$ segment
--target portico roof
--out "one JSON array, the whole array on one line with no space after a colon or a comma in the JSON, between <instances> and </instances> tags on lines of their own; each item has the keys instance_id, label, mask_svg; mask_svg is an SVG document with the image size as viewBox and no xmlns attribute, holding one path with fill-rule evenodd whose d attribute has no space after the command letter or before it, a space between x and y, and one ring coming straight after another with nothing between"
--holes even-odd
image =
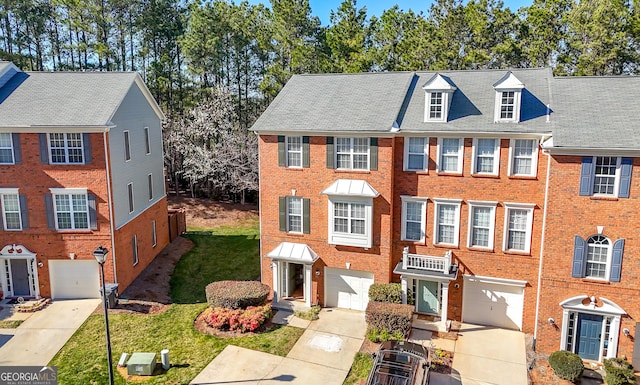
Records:
<instances>
[{"instance_id":1,"label":"portico roof","mask_svg":"<svg viewBox=\"0 0 640 385\"><path fill-rule=\"evenodd\" d=\"M322 191L322 194L330 195L351 196L374 198L378 197L379 193L367 182L363 180L339 179Z\"/></svg>"},{"instance_id":2,"label":"portico roof","mask_svg":"<svg viewBox=\"0 0 640 385\"><path fill-rule=\"evenodd\" d=\"M309 264L315 262L319 257L308 245L300 243L283 242L270 252L266 254L266 257L276 260L282 260L297 263Z\"/></svg>"}]
</instances>

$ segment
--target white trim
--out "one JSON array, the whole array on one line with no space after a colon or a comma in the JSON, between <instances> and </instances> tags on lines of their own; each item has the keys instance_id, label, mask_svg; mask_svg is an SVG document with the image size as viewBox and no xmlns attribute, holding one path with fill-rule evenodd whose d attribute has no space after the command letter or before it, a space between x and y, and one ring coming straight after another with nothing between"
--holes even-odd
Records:
<instances>
[{"instance_id":1,"label":"white trim","mask_svg":"<svg viewBox=\"0 0 640 385\"><path fill-rule=\"evenodd\" d=\"M519 203L510 203L506 202L503 204L505 213L503 233L504 233L502 251L506 251L530 253L531 248L531 244L533 220L533 213L535 204ZM511 210L527 210L527 217L525 241L525 250L513 249L508 249L509 227L509 217Z\"/></svg>"},{"instance_id":2,"label":"white trim","mask_svg":"<svg viewBox=\"0 0 640 385\"><path fill-rule=\"evenodd\" d=\"M88 204L88 196L86 188L50 188L52 195L51 199L52 199L53 212L56 230L90 230L91 228L90 222L91 221ZM58 220L58 208L56 202L56 196L65 196L69 201L69 210L71 227L62 229L60 228ZM84 212L87 216L87 227L80 228L76 227L75 213L81 213L81 211L75 211L73 208L74 206L72 202L72 195L84 195L85 199L85 208Z\"/></svg>"},{"instance_id":3,"label":"white trim","mask_svg":"<svg viewBox=\"0 0 640 385\"><path fill-rule=\"evenodd\" d=\"M440 122L445 123L448 119L448 112L449 100L450 92L445 91L441 90L426 90L425 95L425 103L424 122ZM430 112L432 104L432 97L434 93L440 93L440 118L430 118Z\"/></svg>"},{"instance_id":4,"label":"white trim","mask_svg":"<svg viewBox=\"0 0 640 385\"><path fill-rule=\"evenodd\" d=\"M366 136L334 136L334 164L335 170L344 170L367 171L371 171L371 138ZM364 153L354 153L354 139L367 139L367 164L365 168L354 168L354 155L364 155ZM339 154L345 155L349 155L349 163L350 167L344 168L339 167L338 162L338 139L349 139L349 151L341 153Z\"/></svg>"},{"instance_id":5,"label":"white trim","mask_svg":"<svg viewBox=\"0 0 640 385\"><path fill-rule=\"evenodd\" d=\"M602 197L617 198L619 195L619 191L621 175L621 163L622 157L617 156L605 155L598 155L592 157L592 175L591 173L592 181L592 187L591 185L592 196L597 197ZM595 186L597 163L597 158L616 158L616 164L615 175L613 175L614 181L613 192L612 194L596 193L595 190Z\"/></svg>"},{"instance_id":6,"label":"white trim","mask_svg":"<svg viewBox=\"0 0 640 385\"><path fill-rule=\"evenodd\" d=\"M496 88L495 109L494 122L499 123L515 123L520 122L521 108L521 93L522 93L520 89L500 89ZM502 92L513 92L513 114L512 118L501 118L502 98Z\"/></svg>"},{"instance_id":7,"label":"white trim","mask_svg":"<svg viewBox=\"0 0 640 385\"><path fill-rule=\"evenodd\" d=\"M513 286L525 288L528 282L524 280L519 280L503 278L484 276L475 275L467 274L463 274L464 281L471 281L483 283L488 283L504 285L509 286Z\"/></svg>"},{"instance_id":8,"label":"white trim","mask_svg":"<svg viewBox=\"0 0 640 385\"><path fill-rule=\"evenodd\" d=\"M51 194L65 195L66 194L87 194L87 188L49 188Z\"/></svg>"},{"instance_id":9,"label":"white trim","mask_svg":"<svg viewBox=\"0 0 640 385\"><path fill-rule=\"evenodd\" d=\"M131 141L130 134L129 130L124 130L123 132L124 160L125 162L129 162L132 158L131 153Z\"/></svg>"},{"instance_id":10,"label":"white trim","mask_svg":"<svg viewBox=\"0 0 640 385\"><path fill-rule=\"evenodd\" d=\"M491 175L495 176L499 175L500 156L501 140L500 138L478 138L474 137L472 147L471 172L474 175ZM491 172L479 172L476 168L478 164L477 158L479 157L478 150L478 140L494 140L493 165Z\"/></svg>"},{"instance_id":11,"label":"white trim","mask_svg":"<svg viewBox=\"0 0 640 385\"><path fill-rule=\"evenodd\" d=\"M608 237L602 234L593 234L588 237L584 240L586 249L585 252L585 257L584 261L585 265L585 273L584 277L588 279L601 281L608 282L610 281L610 276L612 260L613 250L613 246L614 242ZM608 243L606 247L607 251L606 261L604 262L605 268L605 272L604 277L597 277L588 275L589 253L589 241L592 237L596 237L598 236L605 238Z\"/></svg>"},{"instance_id":12,"label":"white trim","mask_svg":"<svg viewBox=\"0 0 640 385\"><path fill-rule=\"evenodd\" d=\"M302 197L296 196L285 196L286 224L286 232L293 234L304 234L304 201ZM292 231L290 225L291 225L290 216L295 216L300 218L300 231ZM292 200L298 200L300 203L300 214L290 214L290 204Z\"/></svg>"},{"instance_id":13,"label":"white trim","mask_svg":"<svg viewBox=\"0 0 640 385\"><path fill-rule=\"evenodd\" d=\"M424 243L426 236L426 216L427 198L406 196L401 196L402 205L401 240L406 241ZM418 203L422 204L421 211L421 218L420 225L421 235L420 239L407 239L406 233L407 211L407 203Z\"/></svg>"},{"instance_id":14,"label":"white trim","mask_svg":"<svg viewBox=\"0 0 640 385\"><path fill-rule=\"evenodd\" d=\"M0 199L3 228L6 231L22 231L23 229L22 223L23 223L21 202L20 201L20 196L17 188L0 188ZM14 228L10 229L6 226L8 225L5 207L5 196L15 196L17 203L17 209L19 228ZM9 213L15 213L13 210Z\"/></svg>"},{"instance_id":15,"label":"white trim","mask_svg":"<svg viewBox=\"0 0 640 385\"><path fill-rule=\"evenodd\" d=\"M285 136L284 148L285 152L285 167L299 169L303 168L304 147L303 142L303 135L292 135L290 136ZM289 161L289 152L290 154L289 146L291 138L299 138L300 142L300 151L291 151L291 153L300 153L300 165L291 165Z\"/></svg>"},{"instance_id":16,"label":"white trim","mask_svg":"<svg viewBox=\"0 0 640 385\"><path fill-rule=\"evenodd\" d=\"M134 194L133 187L133 182L131 182L127 184L127 186L128 204L129 214L133 213L135 210Z\"/></svg>"},{"instance_id":17,"label":"white trim","mask_svg":"<svg viewBox=\"0 0 640 385\"><path fill-rule=\"evenodd\" d=\"M479 201L467 201L468 205L468 221L469 227L468 232L467 247L471 248L471 247L484 249L489 250L493 250L494 246L495 228L496 210L497 202ZM486 246L473 245L473 213L475 208L489 208L491 212L490 213L489 236L488 241L488 245Z\"/></svg>"},{"instance_id":18,"label":"white trim","mask_svg":"<svg viewBox=\"0 0 640 385\"><path fill-rule=\"evenodd\" d=\"M145 150L149 149L146 151L145 155L150 155L151 153L150 133L150 129L147 125L143 128L143 132L145 137L145 146L146 146Z\"/></svg>"},{"instance_id":19,"label":"white trim","mask_svg":"<svg viewBox=\"0 0 640 385\"><path fill-rule=\"evenodd\" d=\"M404 137L404 146L403 171L412 171L423 172L428 173L429 155L429 137L422 137L415 136L411 137ZM423 168L417 169L409 168L409 143L411 139L421 139L425 140L423 154ZM414 155L418 155L418 153L411 153Z\"/></svg>"},{"instance_id":20,"label":"white trim","mask_svg":"<svg viewBox=\"0 0 640 385\"><path fill-rule=\"evenodd\" d=\"M54 165L80 165L87 164L85 151L84 140L84 132L76 132L62 131L60 132L48 132L45 134L47 139L47 147L49 164ZM64 146L62 147L54 147L57 149L64 149L65 162L54 162L53 158L51 142L51 134L62 134ZM71 134L79 134L80 147L79 147L82 153L82 162L69 162L69 149L79 149L76 147L69 147L68 142L69 142L68 135Z\"/></svg>"},{"instance_id":21,"label":"white trim","mask_svg":"<svg viewBox=\"0 0 640 385\"><path fill-rule=\"evenodd\" d=\"M149 201L152 201L154 197L153 190L153 178L152 173L149 173L147 176L148 191Z\"/></svg>"},{"instance_id":22,"label":"white trim","mask_svg":"<svg viewBox=\"0 0 640 385\"><path fill-rule=\"evenodd\" d=\"M0 132L0 135L5 134L9 136L9 147L0 147L0 149L5 150L9 149L10 151L11 149L11 161L9 162L0 162L0 165L14 165L15 163L15 151L13 143L13 133L11 132Z\"/></svg>"},{"instance_id":23,"label":"white trim","mask_svg":"<svg viewBox=\"0 0 640 385\"><path fill-rule=\"evenodd\" d=\"M434 224L433 245L448 245L456 247L459 245L460 219L460 214L461 200L457 199L451 199L433 198L434 206ZM453 243L448 243L440 242L438 237L439 229L439 207L442 205L449 205L455 207L454 228L454 235Z\"/></svg>"},{"instance_id":24,"label":"white trim","mask_svg":"<svg viewBox=\"0 0 640 385\"><path fill-rule=\"evenodd\" d=\"M464 138L458 137L438 137L437 144L437 156L436 169L438 173L457 174L462 174L463 167L464 151ZM458 139L457 165L457 169L454 171L446 171L442 170L442 158L444 154L442 153L443 141L445 139Z\"/></svg>"},{"instance_id":25,"label":"white trim","mask_svg":"<svg viewBox=\"0 0 640 385\"><path fill-rule=\"evenodd\" d=\"M372 245L373 219L373 202L372 198L345 197L337 196L329 196L328 203L328 243L332 245L340 245L370 248ZM364 234L352 234L351 232L345 233L334 231L334 207L335 203L342 203L349 204L349 208L353 204L364 205L365 212L364 223ZM351 220L347 225L351 226Z\"/></svg>"},{"instance_id":26,"label":"white trim","mask_svg":"<svg viewBox=\"0 0 640 385\"><path fill-rule=\"evenodd\" d=\"M539 147L537 139L525 138L511 138L509 145L509 157L508 172L508 176L516 176L535 177L537 176L538 160L538 151ZM514 172L513 166L515 159L515 152L514 150L517 140L530 140L534 142L533 151L531 155L531 159L532 165L530 174L518 174Z\"/></svg>"}]
</instances>

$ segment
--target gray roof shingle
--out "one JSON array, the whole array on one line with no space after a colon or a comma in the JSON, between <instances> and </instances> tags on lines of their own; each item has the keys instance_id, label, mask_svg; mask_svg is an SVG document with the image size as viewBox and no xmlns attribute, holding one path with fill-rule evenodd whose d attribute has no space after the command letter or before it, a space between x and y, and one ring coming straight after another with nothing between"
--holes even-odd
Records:
<instances>
[{"instance_id":1,"label":"gray roof shingle","mask_svg":"<svg viewBox=\"0 0 640 385\"><path fill-rule=\"evenodd\" d=\"M0 88L0 127L30 127L45 126L78 127L106 126L136 79L137 74L133 72L19 72Z\"/></svg>"}]
</instances>

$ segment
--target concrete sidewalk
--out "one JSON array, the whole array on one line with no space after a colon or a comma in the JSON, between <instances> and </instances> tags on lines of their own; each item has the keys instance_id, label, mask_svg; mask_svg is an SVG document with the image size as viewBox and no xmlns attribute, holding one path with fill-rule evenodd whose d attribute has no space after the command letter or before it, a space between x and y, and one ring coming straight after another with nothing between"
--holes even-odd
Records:
<instances>
[{"instance_id":1,"label":"concrete sidewalk","mask_svg":"<svg viewBox=\"0 0 640 385\"><path fill-rule=\"evenodd\" d=\"M23 366L46 366L56 354L101 302L100 299L82 299L80 300L57 300L48 305L45 309L35 312L29 317L16 329L0 329L0 341L7 341L0 348L0 366L18 365Z\"/></svg>"},{"instance_id":2,"label":"concrete sidewalk","mask_svg":"<svg viewBox=\"0 0 640 385\"><path fill-rule=\"evenodd\" d=\"M280 384L284 382L294 385L341 385L348 374L354 358L363 341L366 327L364 313L340 309L322 309L319 320L310 322L297 319L289 312L279 311L275 319L294 324L299 327L306 327L305 331L286 357L282 357L228 345L190 384L263 385Z\"/></svg>"}]
</instances>

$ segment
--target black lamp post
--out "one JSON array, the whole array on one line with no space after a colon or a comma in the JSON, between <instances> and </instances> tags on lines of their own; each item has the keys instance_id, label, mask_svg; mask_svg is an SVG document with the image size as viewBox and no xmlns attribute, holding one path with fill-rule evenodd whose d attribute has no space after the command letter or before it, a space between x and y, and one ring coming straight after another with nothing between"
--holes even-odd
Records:
<instances>
[{"instance_id":1,"label":"black lamp post","mask_svg":"<svg viewBox=\"0 0 640 385\"><path fill-rule=\"evenodd\" d=\"M108 251L105 247L99 246L93 253L93 255L99 264L101 269L102 297L103 301L106 335L107 357L108 362L109 382L110 385L114 384L111 347L108 317L107 299L107 295L106 291L104 271L104 265Z\"/></svg>"}]
</instances>

